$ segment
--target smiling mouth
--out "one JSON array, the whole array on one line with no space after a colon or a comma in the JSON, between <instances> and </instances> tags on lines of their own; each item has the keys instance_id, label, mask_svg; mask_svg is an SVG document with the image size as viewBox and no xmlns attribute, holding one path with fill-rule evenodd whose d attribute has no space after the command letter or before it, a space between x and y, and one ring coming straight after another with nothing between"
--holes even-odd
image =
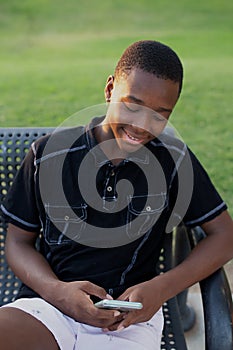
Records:
<instances>
[{"instance_id":1,"label":"smiling mouth","mask_svg":"<svg viewBox=\"0 0 233 350\"><path fill-rule=\"evenodd\" d=\"M133 136L124 128L122 128L124 132L128 138L131 142L136 144L144 142L146 140L143 138L138 138L134 136Z\"/></svg>"}]
</instances>

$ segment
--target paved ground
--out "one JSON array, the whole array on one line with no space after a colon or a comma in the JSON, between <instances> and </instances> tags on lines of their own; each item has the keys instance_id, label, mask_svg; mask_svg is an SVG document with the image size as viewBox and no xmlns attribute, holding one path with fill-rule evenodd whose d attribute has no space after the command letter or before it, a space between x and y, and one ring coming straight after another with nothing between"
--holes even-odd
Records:
<instances>
[{"instance_id":1,"label":"paved ground","mask_svg":"<svg viewBox=\"0 0 233 350\"><path fill-rule=\"evenodd\" d=\"M188 303L195 309L196 315L196 321L195 325L191 331L187 332L186 333L186 339L188 347L189 350L204 350L205 348L204 337L204 325L202 307L201 301L200 290L198 285L194 285L190 290L189 294ZM232 293L233 293L233 259L231 262L225 265L225 270L228 278Z\"/></svg>"},{"instance_id":2,"label":"paved ground","mask_svg":"<svg viewBox=\"0 0 233 350\"><path fill-rule=\"evenodd\" d=\"M228 280L229 280L232 292L233 292L233 259L230 263L226 264L225 269L225 270L227 274Z\"/></svg>"},{"instance_id":3,"label":"paved ground","mask_svg":"<svg viewBox=\"0 0 233 350\"><path fill-rule=\"evenodd\" d=\"M191 293L189 293L189 297L188 301L190 305L194 308L196 315L196 321L194 326L191 331L186 332L186 339L187 345L189 350L204 350L205 348L204 329L204 325L202 308L201 299L199 291L195 287L195 291Z\"/></svg>"}]
</instances>

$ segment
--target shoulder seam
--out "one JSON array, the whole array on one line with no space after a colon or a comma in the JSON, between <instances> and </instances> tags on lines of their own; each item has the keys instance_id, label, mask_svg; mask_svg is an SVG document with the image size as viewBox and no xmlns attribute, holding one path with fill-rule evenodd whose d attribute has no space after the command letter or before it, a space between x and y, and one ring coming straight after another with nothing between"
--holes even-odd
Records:
<instances>
[{"instance_id":1,"label":"shoulder seam","mask_svg":"<svg viewBox=\"0 0 233 350\"><path fill-rule=\"evenodd\" d=\"M47 155L40 157L42 158L37 159L35 163L37 164L42 162L50 158L52 158L66 153L70 153L85 149L88 147L84 144L85 145L82 145L78 147L67 149L63 149L59 151L53 152Z\"/></svg>"}]
</instances>

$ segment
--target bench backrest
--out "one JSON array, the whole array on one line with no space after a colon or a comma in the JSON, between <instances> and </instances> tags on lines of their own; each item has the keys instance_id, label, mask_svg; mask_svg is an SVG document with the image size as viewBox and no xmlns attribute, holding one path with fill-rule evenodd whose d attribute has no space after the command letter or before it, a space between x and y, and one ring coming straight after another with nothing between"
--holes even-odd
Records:
<instances>
[{"instance_id":1,"label":"bench backrest","mask_svg":"<svg viewBox=\"0 0 233 350\"><path fill-rule=\"evenodd\" d=\"M1 204L9 188L16 173L32 142L39 137L52 131L54 128L2 128L0 131L0 202ZM5 258L4 247L7 226L5 221L0 216L0 305L5 304L13 299L17 293L21 282L16 278L8 266Z\"/></svg>"}]
</instances>

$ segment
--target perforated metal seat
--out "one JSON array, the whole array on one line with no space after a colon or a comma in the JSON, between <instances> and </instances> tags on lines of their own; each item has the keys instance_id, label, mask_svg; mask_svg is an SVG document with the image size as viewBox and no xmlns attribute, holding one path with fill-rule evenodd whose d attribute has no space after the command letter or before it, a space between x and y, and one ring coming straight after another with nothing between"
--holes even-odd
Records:
<instances>
[{"instance_id":1,"label":"perforated metal seat","mask_svg":"<svg viewBox=\"0 0 233 350\"><path fill-rule=\"evenodd\" d=\"M233 340L231 319L232 305L231 293L223 268L201 282L205 320L206 350L233 350ZM52 131L54 128L2 128L0 131L0 201L1 203L6 194L20 165L32 142L39 137ZM182 298L182 304L178 295L164 304L163 308L165 324L161 346L161 350L187 350L184 334L185 323L188 321L184 316L184 304L185 298ZM158 264L158 273L163 273L170 269L182 260L188 252L190 248L186 249L183 244L184 240L188 240L192 248L202 237L202 233L199 229L189 231L185 230L181 227L164 236L164 244ZM3 305L11 301L15 298L21 283L14 275L8 266L5 257L4 248L7 226L2 216L0 216L0 305Z\"/></svg>"},{"instance_id":2,"label":"perforated metal seat","mask_svg":"<svg viewBox=\"0 0 233 350\"><path fill-rule=\"evenodd\" d=\"M53 130L53 128L40 128L36 129L30 128L25 129L25 128L5 128L0 130L0 203L2 203L4 197L5 197L14 177L32 142L36 140L39 136L45 135ZM15 276L7 264L5 259L4 246L7 226L5 220L0 216L0 306L13 300L17 293L21 283Z\"/></svg>"}]
</instances>

